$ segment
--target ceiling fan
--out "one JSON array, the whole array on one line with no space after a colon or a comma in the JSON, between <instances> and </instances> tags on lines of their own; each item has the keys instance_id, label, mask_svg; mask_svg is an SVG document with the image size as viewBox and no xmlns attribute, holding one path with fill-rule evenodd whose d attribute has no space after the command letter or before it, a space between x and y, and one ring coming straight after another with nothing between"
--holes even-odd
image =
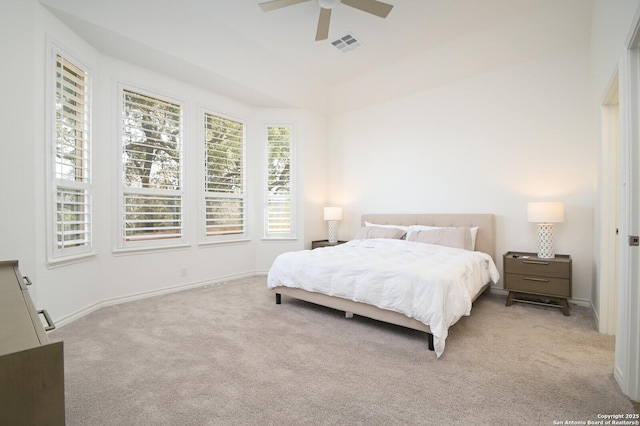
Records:
<instances>
[{"instance_id":1,"label":"ceiling fan","mask_svg":"<svg viewBox=\"0 0 640 426\"><path fill-rule=\"evenodd\" d=\"M328 34L331 15L332 10L341 3L354 8L374 15L382 18L386 18L394 6L377 0L314 0L321 7L318 23L315 41L325 40L328 38ZM294 5L300 3L306 2L312 0L270 0L259 4L263 11L269 11Z\"/></svg>"}]
</instances>

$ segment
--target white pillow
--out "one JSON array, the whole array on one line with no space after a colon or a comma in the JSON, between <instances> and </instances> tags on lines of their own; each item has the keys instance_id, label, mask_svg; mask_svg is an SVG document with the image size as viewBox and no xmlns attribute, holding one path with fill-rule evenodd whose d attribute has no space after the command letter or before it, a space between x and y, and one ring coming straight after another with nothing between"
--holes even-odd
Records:
<instances>
[{"instance_id":1,"label":"white pillow","mask_svg":"<svg viewBox=\"0 0 640 426\"><path fill-rule=\"evenodd\" d=\"M445 228L456 228L454 227L441 227L421 225L412 225L408 227L407 234L405 238L410 241L415 241L415 236L411 234L417 232L424 230L428 231L431 230L435 230ZM475 250L476 240L478 230L478 226L467 228L470 232L471 240L471 246L470 250L473 251Z\"/></svg>"},{"instance_id":2,"label":"white pillow","mask_svg":"<svg viewBox=\"0 0 640 426\"><path fill-rule=\"evenodd\" d=\"M402 239L406 233L404 230L397 228L390 227L370 226L365 226L360 229L356 234L353 239L360 239L381 238L398 239Z\"/></svg>"},{"instance_id":3,"label":"white pillow","mask_svg":"<svg viewBox=\"0 0 640 426\"><path fill-rule=\"evenodd\" d=\"M475 250L476 242L477 235L479 227L477 226L473 227L470 227L471 238L472 248L471 250Z\"/></svg>"},{"instance_id":4,"label":"white pillow","mask_svg":"<svg viewBox=\"0 0 640 426\"><path fill-rule=\"evenodd\" d=\"M468 227L442 227L428 230L419 230L412 233L408 240L408 241L412 241L438 245L457 248L467 250L471 250L471 234Z\"/></svg>"},{"instance_id":5,"label":"white pillow","mask_svg":"<svg viewBox=\"0 0 640 426\"><path fill-rule=\"evenodd\" d=\"M394 225L388 224L382 225L384 224L376 224L371 222L365 221L365 226L369 227L373 226L376 227L389 228L393 228L400 229L406 232L408 232L409 228L409 226Z\"/></svg>"}]
</instances>

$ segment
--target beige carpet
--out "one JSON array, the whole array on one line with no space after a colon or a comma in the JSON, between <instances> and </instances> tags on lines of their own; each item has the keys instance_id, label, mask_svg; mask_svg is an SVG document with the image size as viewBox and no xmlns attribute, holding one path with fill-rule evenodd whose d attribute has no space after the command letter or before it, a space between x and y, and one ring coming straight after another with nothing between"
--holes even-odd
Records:
<instances>
[{"instance_id":1,"label":"beige carpet","mask_svg":"<svg viewBox=\"0 0 640 426\"><path fill-rule=\"evenodd\" d=\"M451 328L444 355L438 360L427 348L425 334L361 318L345 319L342 313L284 297L282 305L275 305L274 296L266 288L266 277L255 277L104 308L56 330L51 337L65 341L66 407L68 425L534 425L551 425L555 422L598 420L598 414L634 413L634 409L612 378L614 338L595 333L587 308L572 306L572 316L564 317L559 310L522 304L504 307L504 297L486 294L477 300L470 317L466 317Z\"/></svg>"}]
</instances>

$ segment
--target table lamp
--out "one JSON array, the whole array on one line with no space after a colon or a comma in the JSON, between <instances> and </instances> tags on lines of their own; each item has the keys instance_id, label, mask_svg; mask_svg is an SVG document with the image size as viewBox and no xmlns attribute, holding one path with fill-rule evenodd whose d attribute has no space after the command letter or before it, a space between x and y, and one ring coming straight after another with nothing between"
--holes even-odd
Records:
<instances>
[{"instance_id":1,"label":"table lamp","mask_svg":"<svg viewBox=\"0 0 640 426\"><path fill-rule=\"evenodd\" d=\"M564 222L564 206L562 202L528 202L527 214L529 222L537 223L538 241L538 258L555 258L555 252L553 230L553 223Z\"/></svg>"},{"instance_id":2,"label":"table lamp","mask_svg":"<svg viewBox=\"0 0 640 426\"><path fill-rule=\"evenodd\" d=\"M328 221L329 235L328 239L329 243L337 243L337 221L342 219L342 207L324 207L324 220Z\"/></svg>"}]
</instances>

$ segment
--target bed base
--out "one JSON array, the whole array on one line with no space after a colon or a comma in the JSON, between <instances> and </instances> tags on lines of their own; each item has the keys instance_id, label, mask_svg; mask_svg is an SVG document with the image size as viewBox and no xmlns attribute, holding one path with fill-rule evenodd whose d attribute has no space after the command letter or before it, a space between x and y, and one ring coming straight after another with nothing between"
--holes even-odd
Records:
<instances>
[{"instance_id":1,"label":"bed base","mask_svg":"<svg viewBox=\"0 0 640 426\"><path fill-rule=\"evenodd\" d=\"M495 259L495 216L491 214L460 214L454 213L426 214L363 214L361 218L363 227L367 221L377 224L447 226L479 226L475 250L490 254ZM381 309L374 306L337 297L328 296L320 293L310 292L301 289L279 286L273 289L276 295L276 303L281 304L281 294L309 302L338 310L344 311L347 318L351 317L355 314L396 325L426 332L428 340L429 350L434 350L433 336L429 326L419 321L400 313ZM472 300L474 301L489 288L491 283L487 283Z\"/></svg>"},{"instance_id":2,"label":"bed base","mask_svg":"<svg viewBox=\"0 0 640 426\"><path fill-rule=\"evenodd\" d=\"M375 306L338 297L329 296L324 294L314 292L310 292L297 288L293 288L281 286L271 290L275 292L276 300L276 304L281 304L282 300L281 296L284 295L319 305L345 312L345 318L352 318L354 314L392 324L397 325L427 333L427 341L429 350L434 351L434 345L433 336L429 326L413 318L408 317L404 314L379 308ZM487 283L472 300L474 301L489 288L491 283Z\"/></svg>"}]
</instances>

